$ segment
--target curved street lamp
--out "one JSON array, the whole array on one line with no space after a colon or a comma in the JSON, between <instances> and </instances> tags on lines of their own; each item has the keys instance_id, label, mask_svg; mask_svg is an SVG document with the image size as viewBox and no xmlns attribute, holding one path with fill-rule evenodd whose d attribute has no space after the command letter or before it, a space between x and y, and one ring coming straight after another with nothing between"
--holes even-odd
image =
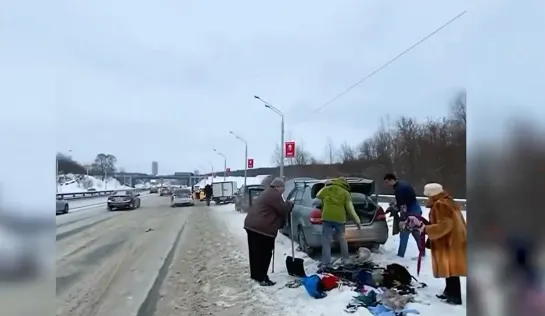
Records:
<instances>
[{"instance_id":1,"label":"curved street lamp","mask_svg":"<svg viewBox=\"0 0 545 316\"><path fill-rule=\"evenodd\" d=\"M281 117L281 136L280 149L281 153L280 166L280 178L284 179L284 154L285 156L284 149L284 136L285 132L284 121L284 113L277 108L275 107L271 104L262 99L258 96L254 94L254 98L262 102L265 106L267 108L271 110L277 114Z\"/></svg>"}]
</instances>

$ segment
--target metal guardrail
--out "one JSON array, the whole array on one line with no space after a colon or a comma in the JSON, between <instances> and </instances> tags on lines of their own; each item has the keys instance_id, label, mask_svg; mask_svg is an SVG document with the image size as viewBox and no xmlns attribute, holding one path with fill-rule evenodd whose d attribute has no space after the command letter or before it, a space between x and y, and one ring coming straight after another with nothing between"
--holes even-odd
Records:
<instances>
[{"instance_id":1,"label":"metal guardrail","mask_svg":"<svg viewBox=\"0 0 545 316\"><path fill-rule=\"evenodd\" d=\"M395 202L395 196L393 195L378 195L378 202L382 203L386 203ZM456 199L455 197L454 201L456 201L460 206L462 210L466 210L467 200L465 199ZM417 197L418 203L422 206L426 206L426 201L429 199L426 197Z\"/></svg>"},{"instance_id":2,"label":"metal guardrail","mask_svg":"<svg viewBox=\"0 0 545 316\"><path fill-rule=\"evenodd\" d=\"M92 198L104 196L108 196L114 192L120 190L125 190L123 189L118 189L114 190L92 191L81 192L69 193L57 193L55 197L67 200L84 199L88 198ZM148 188L133 188L132 190L137 191L135 192L147 191L150 189Z\"/></svg>"}]
</instances>

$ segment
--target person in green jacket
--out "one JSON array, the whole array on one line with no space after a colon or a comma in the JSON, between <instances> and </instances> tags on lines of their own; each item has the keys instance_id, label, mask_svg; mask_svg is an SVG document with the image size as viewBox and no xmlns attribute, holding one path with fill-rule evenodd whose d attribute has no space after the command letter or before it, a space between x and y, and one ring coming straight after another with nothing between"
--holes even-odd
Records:
<instances>
[{"instance_id":1,"label":"person in green jacket","mask_svg":"<svg viewBox=\"0 0 545 316\"><path fill-rule=\"evenodd\" d=\"M321 200L322 210L322 255L321 266L324 267L331 265L331 243L332 235L336 232L338 239L343 261L347 262L349 258L349 251L347 242L345 238L345 232L346 218L347 212L354 220L360 229L361 220L355 211L352 201L350 191L350 186L344 178L335 178L317 193L316 197Z\"/></svg>"}]
</instances>

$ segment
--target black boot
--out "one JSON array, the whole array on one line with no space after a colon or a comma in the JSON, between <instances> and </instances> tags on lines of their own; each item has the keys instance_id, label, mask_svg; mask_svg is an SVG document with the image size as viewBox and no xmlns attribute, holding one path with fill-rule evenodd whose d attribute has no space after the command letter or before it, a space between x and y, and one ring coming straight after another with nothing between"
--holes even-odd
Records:
<instances>
[{"instance_id":1,"label":"black boot","mask_svg":"<svg viewBox=\"0 0 545 316\"><path fill-rule=\"evenodd\" d=\"M269 279L259 282L259 285L262 286L273 286L277 283L270 281L272 280L268 280Z\"/></svg>"},{"instance_id":2,"label":"black boot","mask_svg":"<svg viewBox=\"0 0 545 316\"><path fill-rule=\"evenodd\" d=\"M462 305L462 301L461 298L457 297L447 297L445 301L444 302L451 305Z\"/></svg>"},{"instance_id":3,"label":"black boot","mask_svg":"<svg viewBox=\"0 0 545 316\"><path fill-rule=\"evenodd\" d=\"M445 300L448 298L446 294L444 293L442 294L437 294L436 296L438 299Z\"/></svg>"}]
</instances>

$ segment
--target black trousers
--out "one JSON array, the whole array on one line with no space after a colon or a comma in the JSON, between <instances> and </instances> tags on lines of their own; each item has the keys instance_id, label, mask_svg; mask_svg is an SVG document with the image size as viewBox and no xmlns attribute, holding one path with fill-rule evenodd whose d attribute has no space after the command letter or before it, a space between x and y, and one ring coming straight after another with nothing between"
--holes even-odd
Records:
<instances>
[{"instance_id":1,"label":"black trousers","mask_svg":"<svg viewBox=\"0 0 545 316\"><path fill-rule=\"evenodd\" d=\"M444 291L444 295L448 296L447 297L456 299L461 301L462 296L461 295L461 285L460 278L456 276L452 276L454 277L450 277L446 278L446 286Z\"/></svg>"},{"instance_id":2,"label":"black trousers","mask_svg":"<svg viewBox=\"0 0 545 316\"><path fill-rule=\"evenodd\" d=\"M246 228L248 239L249 258L250 268L250 274L252 279L260 282L268 279L267 273L271 262L273 250L274 248L275 238L260 234L247 229Z\"/></svg>"}]
</instances>

